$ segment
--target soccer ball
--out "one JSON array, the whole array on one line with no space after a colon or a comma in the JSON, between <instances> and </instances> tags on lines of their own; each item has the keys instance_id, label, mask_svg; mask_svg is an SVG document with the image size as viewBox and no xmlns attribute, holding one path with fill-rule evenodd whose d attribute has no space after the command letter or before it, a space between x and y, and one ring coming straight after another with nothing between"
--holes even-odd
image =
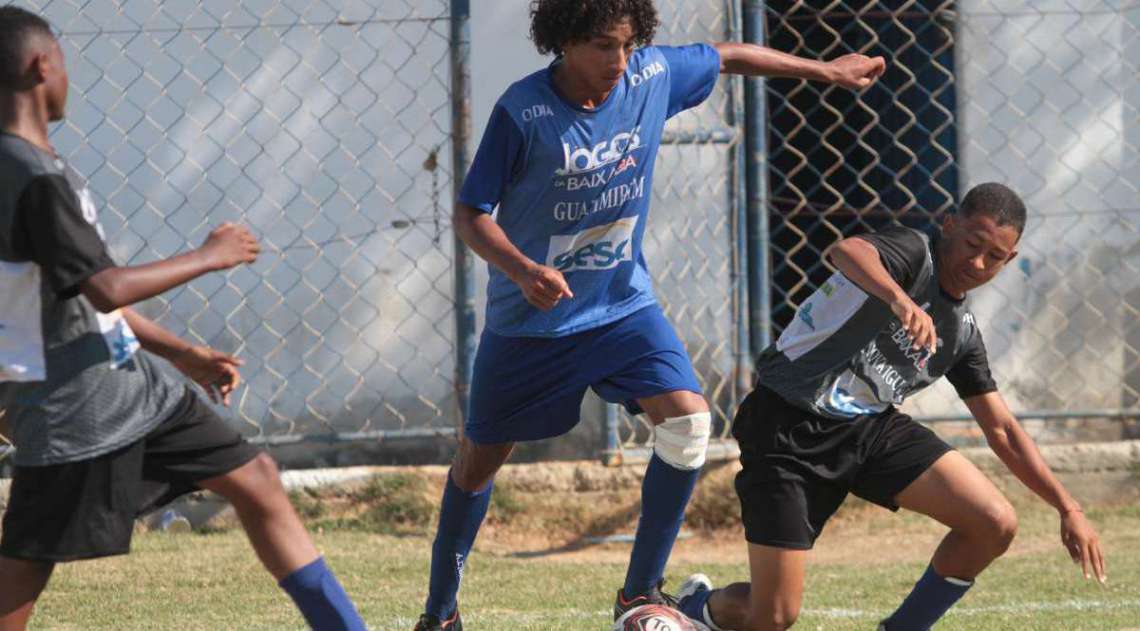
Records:
<instances>
[{"instance_id":1,"label":"soccer ball","mask_svg":"<svg viewBox=\"0 0 1140 631\"><path fill-rule=\"evenodd\" d=\"M683 613L665 606L656 604L650 604L637 607L627 612L614 623L611 631L701 631L703 627L698 627Z\"/></svg>"}]
</instances>

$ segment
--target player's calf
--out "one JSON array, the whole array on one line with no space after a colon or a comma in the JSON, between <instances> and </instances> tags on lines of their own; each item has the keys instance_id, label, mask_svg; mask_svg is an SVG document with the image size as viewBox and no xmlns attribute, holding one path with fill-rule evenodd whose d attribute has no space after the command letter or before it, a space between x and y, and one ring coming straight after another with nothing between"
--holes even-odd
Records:
<instances>
[{"instance_id":1,"label":"player's calf","mask_svg":"<svg viewBox=\"0 0 1140 631\"><path fill-rule=\"evenodd\" d=\"M202 482L200 486L224 496L233 506L258 556L267 569L278 581L297 569L312 562L319 556L304 527L289 501L281 482L276 464L268 454L261 453L252 460L228 473Z\"/></svg>"},{"instance_id":2,"label":"player's calf","mask_svg":"<svg viewBox=\"0 0 1140 631\"><path fill-rule=\"evenodd\" d=\"M268 454L260 453L250 461L228 473L202 482L201 486L220 494L232 503L252 545L263 564L294 602L312 628L323 631L362 631L366 628L349 597L314 545L308 533L286 495L276 464Z\"/></svg>"},{"instance_id":3,"label":"player's calf","mask_svg":"<svg viewBox=\"0 0 1140 631\"><path fill-rule=\"evenodd\" d=\"M651 603L673 606L672 602L658 602L666 564L683 519L685 508L704 462L711 430L711 417L704 400L694 393L679 393L698 397L698 402L703 411L667 417L654 428L654 454L648 466L642 487L642 508L636 536L624 585L618 592L615 604L615 619L641 600L649 599ZM667 405L670 398L678 393L671 393L639 402L652 417L659 418L653 410L655 398Z\"/></svg>"},{"instance_id":4,"label":"player's calf","mask_svg":"<svg viewBox=\"0 0 1140 631\"><path fill-rule=\"evenodd\" d=\"M0 585L4 586L0 591L0 631L23 631L26 627L36 601L46 586L54 568L54 563L14 559L0 556Z\"/></svg>"},{"instance_id":5,"label":"player's calf","mask_svg":"<svg viewBox=\"0 0 1140 631\"><path fill-rule=\"evenodd\" d=\"M798 618L799 612L799 605L793 607L783 607L751 612L746 625L741 627L741 631L783 631L792 627Z\"/></svg>"}]
</instances>

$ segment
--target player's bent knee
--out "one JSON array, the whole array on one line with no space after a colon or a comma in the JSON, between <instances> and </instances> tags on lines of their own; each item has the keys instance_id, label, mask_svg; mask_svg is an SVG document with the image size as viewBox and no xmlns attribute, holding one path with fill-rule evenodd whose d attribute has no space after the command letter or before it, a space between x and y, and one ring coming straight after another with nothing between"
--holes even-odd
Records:
<instances>
[{"instance_id":1,"label":"player's bent knee","mask_svg":"<svg viewBox=\"0 0 1140 631\"><path fill-rule=\"evenodd\" d=\"M262 452L249 463L251 476L253 485L264 488L281 486L279 469L275 460L268 453Z\"/></svg>"},{"instance_id":2,"label":"player's bent knee","mask_svg":"<svg viewBox=\"0 0 1140 631\"><path fill-rule=\"evenodd\" d=\"M994 508L988 516L990 533L989 538L995 552L999 555L1003 553L1009 548L1017 533L1019 524L1016 512L1012 506L1006 502Z\"/></svg>"},{"instance_id":3,"label":"player's bent knee","mask_svg":"<svg viewBox=\"0 0 1140 631\"><path fill-rule=\"evenodd\" d=\"M670 417L655 427L654 453L667 463L679 469L691 470L698 469L704 464L711 431L711 415L708 411L677 417Z\"/></svg>"},{"instance_id":4,"label":"player's bent knee","mask_svg":"<svg viewBox=\"0 0 1140 631\"><path fill-rule=\"evenodd\" d=\"M481 445L463 437L459 449L453 462L450 474L453 482L461 489L468 492L476 492L486 488L513 450L513 443L507 443Z\"/></svg>"},{"instance_id":5,"label":"player's bent knee","mask_svg":"<svg viewBox=\"0 0 1140 631\"><path fill-rule=\"evenodd\" d=\"M210 487L219 492L231 502L254 508L271 506L275 501L285 496L276 462L269 454L262 452L245 464L225 475L220 485Z\"/></svg>"}]
</instances>

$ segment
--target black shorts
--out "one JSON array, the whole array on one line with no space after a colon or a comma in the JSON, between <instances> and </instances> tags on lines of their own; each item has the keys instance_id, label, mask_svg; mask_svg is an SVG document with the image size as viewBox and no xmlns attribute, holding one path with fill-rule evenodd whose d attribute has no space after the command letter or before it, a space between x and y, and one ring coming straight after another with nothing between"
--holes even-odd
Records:
<instances>
[{"instance_id":1,"label":"black shorts","mask_svg":"<svg viewBox=\"0 0 1140 631\"><path fill-rule=\"evenodd\" d=\"M62 562L128 553L135 518L199 488L198 482L227 473L251 461L260 453L188 389L171 416L139 441L94 459L39 467L15 467L0 539L0 556L44 562Z\"/></svg>"},{"instance_id":2,"label":"black shorts","mask_svg":"<svg viewBox=\"0 0 1140 631\"><path fill-rule=\"evenodd\" d=\"M740 444L742 468L734 482L741 502L746 538L750 543L789 549L811 549L825 524L850 493L888 509L897 510L896 496L952 448L931 431L893 408L881 414L857 417L848 421L830 419L796 408L770 389L760 386L743 401L733 422L733 435Z\"/></svg>"}]
</instances>

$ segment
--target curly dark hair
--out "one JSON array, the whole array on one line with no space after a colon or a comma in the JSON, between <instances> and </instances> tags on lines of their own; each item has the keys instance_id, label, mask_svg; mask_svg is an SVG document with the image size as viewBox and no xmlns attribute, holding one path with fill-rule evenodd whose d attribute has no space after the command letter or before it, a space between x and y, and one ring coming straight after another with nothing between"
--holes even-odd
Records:
<instances>
[{"instance_id":1,"label":"curly dark hair","mask_svg":"<svg viewBox=\"0 0 1140 631\"><path fill-rule=\"evenodd\" d=\"M657 11L652 0L533 0L531 4L531 38L541 54L553 53L561 56L565 44L584 41L603 33L625 18L629 19L633 30L635 45L646 45L652 41L659 23Z\"/></svg>"}]
</instances>

